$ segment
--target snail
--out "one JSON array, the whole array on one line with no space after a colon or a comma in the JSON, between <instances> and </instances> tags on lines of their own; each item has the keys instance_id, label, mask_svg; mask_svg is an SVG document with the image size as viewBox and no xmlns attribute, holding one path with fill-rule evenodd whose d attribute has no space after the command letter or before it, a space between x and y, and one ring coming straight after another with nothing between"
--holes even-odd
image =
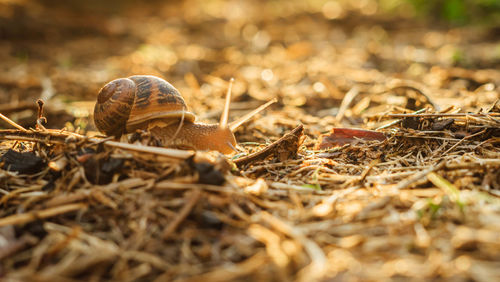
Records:
<instances>
[{"instance_id":1,"label":"snail","mask_svg":"<svg viewBox=\"0 0 500 282\"><path fill-rule=\"evenodd\" d=\"M198 150L215 150L225 154L234 153L237 142L233 133L235 129L268 106L276 101L270 101L254 110L236 121L228 124L229 108L233 78L230 82L226 97L225 106L219 124L208 124L195 122L196 117L193 113L188 111L184 99L176 88L166 81L158 77L147 75L136 75L125 78L116 79L106 84L99 92L94 111L94 121L97 128L106 135L119 137L124 134L132 133L139 129L148 131L164 145L174 147L186 148Z\"/></svg>"}]
</instances>

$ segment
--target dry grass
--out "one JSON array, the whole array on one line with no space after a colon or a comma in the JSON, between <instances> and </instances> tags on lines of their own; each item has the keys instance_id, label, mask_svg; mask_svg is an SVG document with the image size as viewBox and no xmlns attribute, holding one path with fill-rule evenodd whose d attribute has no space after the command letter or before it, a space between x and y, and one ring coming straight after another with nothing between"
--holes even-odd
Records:
<instances>
[{"instance_id":1,"label":"dry grass","mask_svg":"<svg viewBox=\"0 0 500 282\"><path fill-rule=\"evenodd\" d=\"M43 169L34 174L20 174L2 170L2 202L1 234L5 242L2 251L4 278L13 280L113 279L118 280L153 279L210 280L259 279L308 281L330 277L355 277L367 280L379 280L392 277L425 278L466 278L486 281L498 277L499 223L499 180L500 154L496 114L484 114L473 119L467 116L457 117L453 125L456 132L476 131L461 139L451 136L451 130L432 132L395 127L387 128L388 140L356 143L317 152L302 145L295 159L278 159L279 153L260 161L254 160L229 173L213 155L192 157L174 155L171 159L153 147L132 145L128 147L102 146L108 143L82 137L67 140L75 134L60 132L2 131L2 139L30 141L4 141L2 146L27 151L34 150L44 161ZM226 181L222 186L199 183L205 173L224 174ZM438 118L437 114L423 118L419 123Z\"/></svg>"}]
</instances>

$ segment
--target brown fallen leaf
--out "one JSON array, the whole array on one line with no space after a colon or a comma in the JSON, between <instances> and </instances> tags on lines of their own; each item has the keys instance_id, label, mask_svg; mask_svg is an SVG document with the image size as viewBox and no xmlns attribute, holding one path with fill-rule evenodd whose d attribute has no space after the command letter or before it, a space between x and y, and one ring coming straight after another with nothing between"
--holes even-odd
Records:
<instances>
[{"instance_id":1,"label":"brown fallen leaf","mask_svg":"<svg viewBox=\"0 0 500 282\"><path fill-rule=\"evenodd\" d=\"M346 128L333 128L329 134L325 134L320 136L317 144L316 145L315 149L326 149L347 144L357 143L361 138L361 140L370 141L374 140L383 141L387 139L384 134L380 132L369 130L356 129Z\"/></svg>"}]
</instances>

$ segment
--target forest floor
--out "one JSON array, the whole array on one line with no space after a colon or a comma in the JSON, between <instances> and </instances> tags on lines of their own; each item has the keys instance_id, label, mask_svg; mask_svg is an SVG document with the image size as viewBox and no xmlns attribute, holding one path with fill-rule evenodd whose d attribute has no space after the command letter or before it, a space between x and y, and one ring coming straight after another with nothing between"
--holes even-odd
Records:
<instances>
[{"instance_id":1,"label":"forest floor","mask_svg":"<svg viewBox=\"0 0 500 282\"><path fill-rule=\"evenodd\" d=\"M13 120L17 129L0 119L0 248L0 279L7 281L152 281L176 280L189 281L317 281L333 279L371 281L413 279L496 281L500 275L500 29L472 26L449 28L432 23L377 13L375 1L360 1L361 5L332 3L316 6L314 1L153 1L148 5L127 1L111 1L100 7L95 0L62 5L49 1L0 1L0 113ZM279 101L235 131L241 152L233 156L185 151L172 158L171 152L144 145L144 138L124 148L98 133L91 118L98 90L110 80L137 74L149 74L165 78L181 92L188 106L202 122L218 122L230 78L235 78L230 114L231 121L275 97ZM247 157L264 149L270 153L264 158ZM41 113L36 100L45 102Z\"/></svg>"}]
</instances>

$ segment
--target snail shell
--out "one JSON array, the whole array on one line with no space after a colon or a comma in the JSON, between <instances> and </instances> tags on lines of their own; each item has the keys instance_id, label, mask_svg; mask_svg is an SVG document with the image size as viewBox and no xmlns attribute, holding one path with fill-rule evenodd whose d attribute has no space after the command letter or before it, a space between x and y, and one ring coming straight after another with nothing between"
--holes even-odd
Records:
<instances>
[{"instance_id":1,"label":"snail shell","mask_svg":"<svg viewBox=\"0 0 500 282\"><path fill-rule=\"evenodd\" d=\"M144 129L152 120L178 120L182 118L187 122L194 122L196 116L192 113L187 111L187 107L184 100L178 90L165 80L154 76L144 75L137 75L126 78L120 78L112 81L107 84L100 90L94 112L94 118L97 128L101 131L110 136L119 136L125 133L133 132L138 129Z\"/></svg>"}]
</instances>

